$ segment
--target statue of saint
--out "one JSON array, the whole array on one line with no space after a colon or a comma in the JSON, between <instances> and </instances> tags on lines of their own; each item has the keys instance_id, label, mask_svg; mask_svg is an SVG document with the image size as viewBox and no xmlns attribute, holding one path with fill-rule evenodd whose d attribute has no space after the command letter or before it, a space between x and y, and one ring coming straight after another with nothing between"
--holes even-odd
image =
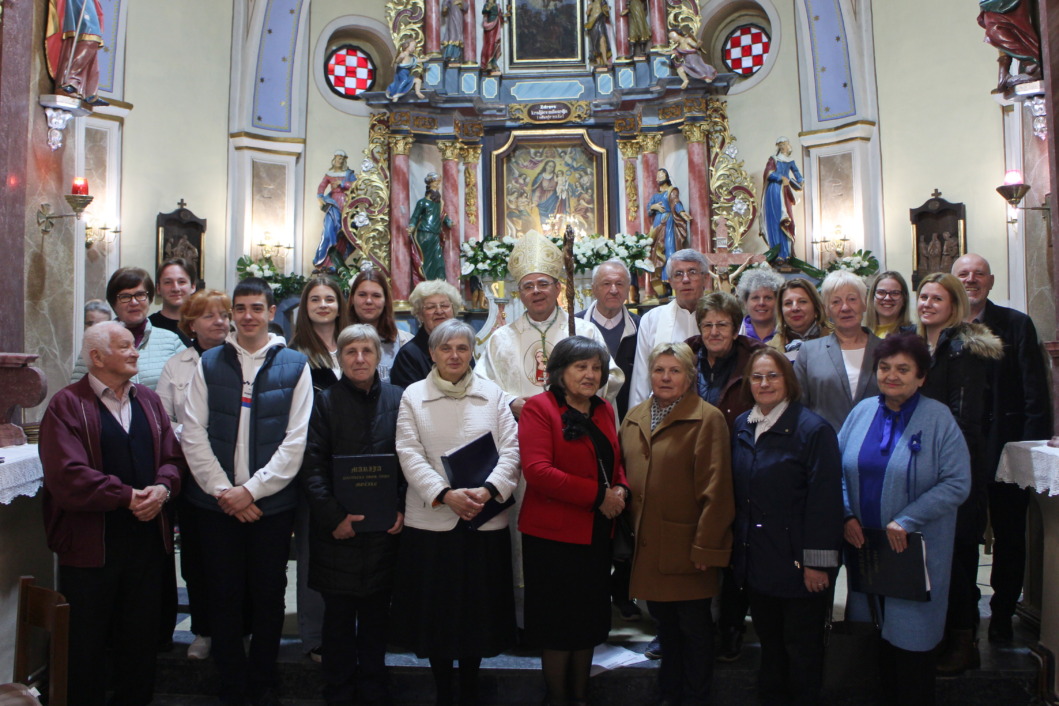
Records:
<instances>
[{"instance_id":1,"label":"statue of saint","mask_svg":"<svg viewBox=\"0 0 1059 706\"><path fill-rule=\"evenodd\" d=\"M652 217L652 226L649 234L652 238L652 262L655 268L652 278L652 285L659 297L664 294L664 283L669 281L664 268L670 256L678 250L687 247L688 224L692 217L687 213L679 199L679 190L673 185L666 169L659 169L656 174L658 192L652 196L648 203L647 212Z\"/></svg>"},{"instance_id":2,"label":"statue of saint","mask_svg":"<svg viewBox=\"0 0 1059 706\"><path fill-rule=\"evenodd\" d=\"M77 97L94 106L109 105L97 95L99 76L97 53L103 43L102 32L103 11L99 0L48 0L48 27L53 31L44 39L49 71L54 80L55 90Z\"/></svg>"},{"instance_id":3,"label":"statue of saint","mask_svg":"<svg viewBox=\"0 0 1059 706\"><path fill-rule=\"evenodd\" d=\"M610 48L611 20L610 7L607 0L587 0L586 10L585 29L589 42L589 58L592 65L598 67L605 67L610 65L612 57Z\"/></svg>"},{"instance_id":4,"label":"statue of saint","mask_svg":"<svg viewBox=\"0 0 1059 706\"><path fill-rule=\"evenodd\" d=\"M803 190L803 178L792 156L792 150L789 140L785 137L781 137L776 140L777 150L775 155L769 158L764 173L765 192L762 201L762 214L764 221L766 241L769 248L780 246L777 256L778 260L784 262L790 258L795 237L795 224L793 218L793 207L796 202L795 192Z\"/></svg>"},{"instance_id":5,"label":"statue of saint","mask_svg":"<svg viewBox=\"0 0 1059 706\"><path fill-rule=\"evenodd\" d=\"M442 19L441 33L443 49L442 56L445 63L462 62L464 33L464 20L465 8L463 0L444 0L441 7Z\"/></svg>"},{"instance_id":6,"label":"statue of saint","mask_svg":"<svg viewBox=\"0 0 1059 706\"><path fill-rule=\"evenodd\" d=\"M621 13L627 17L629 42L635 56L646 56L650 38L650 32L647 13L646 0L628 0L626 9Z\"/></svg>"},{"instance_id":7,"label":"statue of saint","mask_svg":"<svg viewBox=\"0 0 1059 706\"><path fill-rule=\"evenodd\" d=\"M444 211L440 190L440 176L432 172L425 177L426 191L424 197L417 202L408 226L408 232L412 246L413 286L424 280L446 279L445 265L442 249L442 227L451 228L452 222Z\"/></svg>"},{"instance_id":8,"label":"statue of saint","mask_svg":"<svg viewBox=\"0 0 1059 706\"><path fill-rule=\"evenodd\" d=\"M392 102L396 102L402 96L413 90L418 98L426 99L421 90L422 82L422 68L420 60L415 51L416 46L414 39L408 39L402 45L401 50L394 59L395 73L393 80L386 90L386 95Z\"/></svg>"},{"instance_id":9,"label":"statue of saint","mask_svg":"<svg viewBox=\"0 0 1059 706\"><path fill-rule=\"evenodd\" d=\"M342 223L342 214L345 204L348 190L356 179L354 172L347 167L347 153L338 149L333 155L330 170L326 172L318 187L317 197L324 215L321 240L313 260L315 266L324 270L334 265L331 256L332 247L343 265L353 246L343 234Z\"/></svg>"},{"instance_id":10,"label":"statue of saint","mask_svg":"<svg viewBox=\"0 0 1059 706\"><path fill-rule=\"evenodd\" d=\"M1030 6L1030 0L980 0L979 25L985 29L985 41L998 49L1000 53L998 60L999 64L998 91L1002 92L1015 85L1041 79L1042 75L1041 68L1041 47L1039 34L1034 26ZM1013 75L1011 67L1013 58L1019 60L1019 72Z\"/></svg>"},{"instance_id":11,"label":"statue of saint","mask_svg":"<svg viewBox=\"0 0 1059 706\"><path fill-rule=\"evenodd\" d=\"M501 54L501 32L504 16L496 0L486 0L481 12L483 20L483 26L482 46L480 58L480 67L482 71L499 72L499 61Z\"/></svg>"},{"instance_id":12,"label":"statue of saint","mask_svg":"<svg viewBox=\"0 0 1059 706\"><path fill-rule=\"evenodd\" d=\"M713 81L717 74L716 68L706 63L699 44L692 38L685 35L676 30L669 31L670 46L663 53L669 54L675 71L682 80L681 89L687 89L691 78L702 80L708 83Z\"/></svg>"}]
</instances>

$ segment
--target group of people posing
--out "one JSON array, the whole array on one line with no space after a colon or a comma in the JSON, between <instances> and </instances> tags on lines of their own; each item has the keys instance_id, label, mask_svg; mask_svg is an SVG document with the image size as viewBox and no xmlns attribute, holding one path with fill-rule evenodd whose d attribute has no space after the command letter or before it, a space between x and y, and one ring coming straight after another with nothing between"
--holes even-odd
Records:
<instances>
[{"instance_id":1,"label":"group of people posing","mask_svg":"<svg viewBox=\"0 0 1059 706\"><path fill-rule=\"evenodd\" d=\"M677 250L666 265L674 299L638 317L625 307L631 276L620 260L603 263L593 274L594 303L571 319L558 305L563 256L548 240L532 232L517 243L508 265L525 313L486 338L458 318L463 297L441 279L422 282L409 297L419 328L413 337L397 328L388 282L374 270L359 272L346 299L336 281L316 275L305 285L291 343L267 330L276 308L267 282L245 278L232 293L195 288L186 262L164 262L157 281L187 280L180 303L146 320L154 284L146 271L125 267L111 277L106 296L118 320L86 328L78 381L54 395L42 423L46 529L60 566L59 584L71 605L71 691L80 703L102 704L108 686L100 635L112 634L115 703L146 704L152 699L156 650L173 630L172 522L178 521L194 638L189 656L214 656L224 703L274 705L290 536L298 559L298 620L304 648L322 660L328 704L392 704L383 657L390 643L430 661L439 704L477 704L480 661L522 642L539 649L548 704L587 704L592 652L610 633L612 602L624 617L637 617L640 598L659 627L659 704L709 704L714 659L738 659L748 611L761 642L760 695L764 703L820 704L827 619L843 551L863 544L865 529L882 529L895 552L906 550L909 532L924 537L931 588L930 602L849 593L846 616L880 622L889 702L932 704L934 672L955 673L977 666L977 553L989 507L996 542L990 639L1010 640L1024 561L1025 490L991 481L1003 442L1050 435L1049 405L1036 334L1028 317L987 301L993 279L986 261L972 254L922 281L915 302L901 274L883 272L869 285L851 272L831 272L820 287L757 267L742 274L737 295L707 291L707 261L696 250ZM354 512L339 500L341 458L393 458L399 481L391 501ZM490 436L498 454L486 476L463 488L447 470L448 454ZM359 530L376 513L389 519L377 530ZM189 345L165 329L172 320Z\"/></svg>"}]
</instances>

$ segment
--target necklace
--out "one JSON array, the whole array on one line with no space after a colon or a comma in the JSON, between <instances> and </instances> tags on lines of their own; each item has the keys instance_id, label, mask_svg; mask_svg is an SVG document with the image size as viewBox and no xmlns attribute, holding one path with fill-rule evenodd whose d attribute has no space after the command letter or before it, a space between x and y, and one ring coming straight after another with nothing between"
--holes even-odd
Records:
<instances>
[{"instance_id":1,"label":"necklace","mask_svg":"<svg viewBox=\"0 0 1059 706\"><path fill-rule=\"evenodd\" d=\"M547 325L543 330L535 324L527 312L525 315L527 323L540 334L541 340L542 363L546 366L548 362L548 355L546 347L546 335L558 317L559 309L557 306L555 312Z\"/></svg>"}]
</instances>

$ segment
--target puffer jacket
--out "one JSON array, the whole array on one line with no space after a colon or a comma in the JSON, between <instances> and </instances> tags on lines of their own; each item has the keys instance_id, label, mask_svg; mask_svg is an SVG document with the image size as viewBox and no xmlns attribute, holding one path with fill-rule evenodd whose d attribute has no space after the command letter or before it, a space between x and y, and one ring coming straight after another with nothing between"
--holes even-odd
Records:
<instances>
[{"instance_id":1,"label":"puffer jacket","mask_svg":"<svg viewBox=\"0 0 1059 706\"><path fill-rule=\"evenodd\" d=\"M993 402L993 395L1003 392L990 389L991 365L1003 357L1003 343L984 324L962 322L942 331L932 355L931 364L921 391L924 396L937 400L948 406L963 433L972 461L972 480L974 490L983 487L995 470L987 465L985 455L989 416Z\"/></svg>"},{"instance_id":2,"label":"puffer jacket","mask_svg":"<svg viewBox=\"0 0 1059 706\"><path fill-rule=\"evenodd\" d=\"M395 454L396 425L401 396L401 388L380 381L377 374L371 391L363 392L344 377L326 390L317 394L309 426L307 444L298 480L308 500L311 514L309 586L319 592L365 597L391 588L399 536L381 532L359 532L350 539L336 540L331 533L348 514L333 494L332 460L335 455L372 454ZM403 512L406 486L403 475L398 476L398 496L393 499L397 510Z\"/></svg>"},{"instance_id":3,"label":"puffer jacket","mask_svg":"<svg viewBox=\"0 0 1059 706\"><path fill-rule=\"evenodd\" d=\"M186 348L180 338L173 332L155 327L154 328L148 319L143 337L138 348L140 355L138 362L138 374L131 379L132 383L144 385L154 390L166 364L172 356ZM75 364L71 377L71 382L77 382L89 372L85 361L79 357Z\"/></svg>"}]
</instances>

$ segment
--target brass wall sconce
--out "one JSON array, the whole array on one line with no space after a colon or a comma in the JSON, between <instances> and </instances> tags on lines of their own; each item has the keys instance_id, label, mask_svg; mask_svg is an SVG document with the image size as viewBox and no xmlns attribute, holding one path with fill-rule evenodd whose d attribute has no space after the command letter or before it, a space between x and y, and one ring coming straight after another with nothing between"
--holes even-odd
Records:
<instances>
[{"instance_id":1,"label":"brass wall sconce","mask_svg":"<svg viewBox=\"0 0 1059 706\"><path fill-rule=\"evenodd\" d=\"M63 196L73 211L73 214L58 214L52 213L50 203L42 203L37 213L37 223L42 234L48 234L53 230L55 220L63 218L75 217L79 221L84 211L93 200L93 196L89 195L87 178L82 177L74 177L71 189L71 193Z\"/></svg>"},{"instance_id":2,"label":"brass wall sconce","mask_svg":"<svg viewBox=\"0 0 1059 706\"><path fill-rule=\"evenodd\" d=\"M1022 174L1017 170L1009 170L1005 175L1004 183L996 189L1009 205L1009 217L1007 223L1012 226L1018 222L1017 211L1022 210L1047 212L1042 215L1047 219L1050 214L1050 206L1023 207L1019 205L1031 189L1030 185L1023 183Z\"/></svg>"},{"instance_id":3,"label":"brass wall sconce","mask_svg":"<svg viewBox=\"0 0 1059 706\"><path fill-rule=\"evenodd\" d=\"M85 246L88 250L98 243L111 243L121 232L120 228L116 227L112 228L105 224L101 227L91 226L86 226L85 233Z\"/></svg>"}]
</instances>

